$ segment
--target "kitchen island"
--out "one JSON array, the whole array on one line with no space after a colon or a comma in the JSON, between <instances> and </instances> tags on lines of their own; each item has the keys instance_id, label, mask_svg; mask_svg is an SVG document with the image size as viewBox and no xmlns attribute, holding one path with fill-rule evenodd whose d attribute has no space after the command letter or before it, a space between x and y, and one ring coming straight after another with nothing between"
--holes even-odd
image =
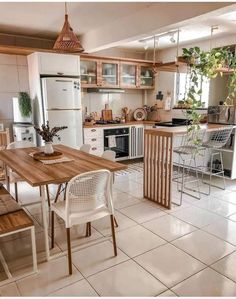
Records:
<instances>
[{"instance_id":1,"label":"kitchen island","mask_svg":"<svg viewBox=\"0 0 236 299\"><path fill-rule=\"evenodd\" d=\"M172 182L173 162L173 158L174 138L178 136L184 135L187 131L187 126L180 126L178 127L159 127L151 129L146 129L144 133L144 197L166 208L171 209ZM207 132L213 131L224 127L224 125L214 124L205 124L201 125L201 129L206 129ZM234 163L235 157L235 151L231 149L232 157L232 163Z\"/></svg>"}]
</instances>

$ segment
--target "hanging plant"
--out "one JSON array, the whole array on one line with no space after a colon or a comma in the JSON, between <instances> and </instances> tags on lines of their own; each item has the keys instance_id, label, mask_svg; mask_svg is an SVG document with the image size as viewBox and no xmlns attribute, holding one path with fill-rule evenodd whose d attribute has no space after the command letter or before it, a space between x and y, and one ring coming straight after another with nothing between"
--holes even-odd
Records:
<instances>
[{"instance_id":1,"label":"hanging plant","mask_svg":"<svg viewBox=\"0 0 236 299\"><path fill-rule=\"evenodd\" d=\"M201 114L198 113L197 108L201 107L201 103L200 98L202 94L201 85L201 80L208 79L215 79L218 75L223 76L223 72L225 69L233 72L230 78L228 86L228 95L226 99L224 104L227 105L232 102L236 95L236 58L230 50L229 48L212 49L211 51L203 51L198 47L192 47L188 49L183 47L183 57L188 65L189 85L186 84L186 89L185 96L183 100L187 107L186 114L189 119L191 119L192 123L188 128L188 132L192 131L196 129L200 129Z\"/></svg>"},{"instance_id":2,"label":"hanging plant","mask_svg":"<svg viewBox=\"0 0 236 299\"><path fill-rule=\"evenodd\" d=\"M32 112L31 99L28 93L26 92L19 92L19 109L21 113L22 116L24 117L28 117L30 116Z\"/></svg>"}]
</instances>

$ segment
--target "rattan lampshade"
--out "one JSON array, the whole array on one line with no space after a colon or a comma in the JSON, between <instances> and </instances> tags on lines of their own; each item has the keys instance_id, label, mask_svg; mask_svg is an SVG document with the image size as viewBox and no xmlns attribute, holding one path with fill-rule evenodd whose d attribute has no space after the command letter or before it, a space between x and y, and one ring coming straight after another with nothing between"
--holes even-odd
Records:
<instances>
[{"instance_id":1,"label":"rattan lampshade","mask_svg":"<svg viewBox=\"0 0 236 299\"><path fill-rule=\"evenodd\" d=\"M75 52L79 53L84 51L84 49L80 43L79 40L73 31L73 30L70 25L68 20L67 7L65 2L65 21L62 29L53 47L53 49L59 52L65 52L69 53L70 52L77 53Z\"/></svg>"}]
</instances>

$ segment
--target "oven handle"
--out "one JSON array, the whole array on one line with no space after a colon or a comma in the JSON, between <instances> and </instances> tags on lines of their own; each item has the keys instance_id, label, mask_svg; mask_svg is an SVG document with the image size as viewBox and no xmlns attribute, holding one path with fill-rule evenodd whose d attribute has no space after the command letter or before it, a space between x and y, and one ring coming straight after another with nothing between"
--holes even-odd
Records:
<instances>
[{"instance_id":1,"label":"oven handle","mask_svg":"<svg viewBox=\"0 0 236 299\"><path fill-rule=\"evenodd\" d=\"M120 135L109 135L104 137L107 138L110 136L121 137L129 136L129 134L122 134Z\"/></svg>"}]
</instances>

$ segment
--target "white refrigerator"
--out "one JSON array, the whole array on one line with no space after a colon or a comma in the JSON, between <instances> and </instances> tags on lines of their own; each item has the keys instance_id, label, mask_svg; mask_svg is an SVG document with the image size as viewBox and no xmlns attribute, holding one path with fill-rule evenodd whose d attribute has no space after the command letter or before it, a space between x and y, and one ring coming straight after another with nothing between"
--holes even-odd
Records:
<instances>
[{"instance_id":1,"label":"white refrigerator","mask_svg":"<svg viewBox=\"0 0 236 299\"><path fill-rule=\"evenodd\" d=\"M83 143L82 113L81 102L81 97L80 80L76 78L58 77L47 77L41 79L42 85L42 91L43 101L42 105L43 109L43 116L44 122L49 121L50 127L59 126L67 126L67 129L63 130L58 133L61 138L60 142L54 137L54 144L63 144L78 149Z\"/></svg>"}]
</instances>

